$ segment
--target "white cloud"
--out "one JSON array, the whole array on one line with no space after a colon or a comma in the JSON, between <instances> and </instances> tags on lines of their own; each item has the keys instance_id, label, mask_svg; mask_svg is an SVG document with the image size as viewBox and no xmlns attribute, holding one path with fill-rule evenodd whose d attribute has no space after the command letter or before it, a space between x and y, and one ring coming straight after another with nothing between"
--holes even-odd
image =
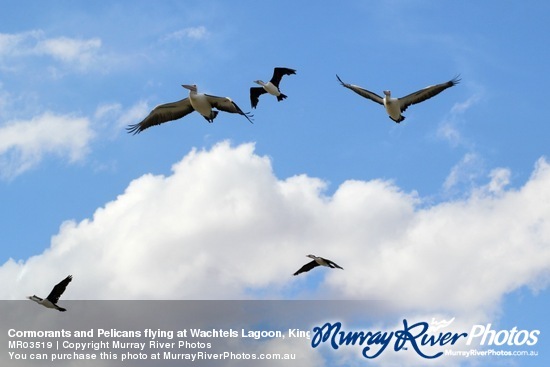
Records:
<instances>
[{"instance_id":1,"label":"white cloud","mask_svg":"<svg viewBox=\"0 0 550 367\"><path fill-rule=\"evenodd\" d=\"M509 169L502 168L498 168L491 171L490 176L491 180L489 184L486 186L486 190L490 193L495 194L499 194L504 192L504 188L510 183L510 177L511 173Z\"/></svg>"},{"instance_id":2,"label":"white cloud","mask_svg":"<svg viewBox=\"0 0 550 367\"><path fill-rule=\"evenodd\" d=\"M545 159L539 160L529 181L520 189L506 190L506 171L496 170L486 191L478 190L468 198L442 203L426 208L415 194L405 193L389 181L345 181L331 197L324 194L325 182L303 175L281 180L275 176L269 159L255 154L253 143L232 147L224 141L208 151L193 151L173 166L173 173L168 176L146 174L130 183L124 193L95 212L93 217L80 222L66 221L45 252L22 262L7 261L0 269L2 283L1 298L20 299L38 289L46 289L67 274L73 274L75 279L66 293L67 299L227 299L254 297L254 289L275 299L291 289L300 292L311 273L296 277L290 275L307 261L305 254L312 253L328 257L343 266L346 270L314 269L325 278L316 289L302 290L310 297L346 299L399 299L403 308L420 308L425 312L478 312L495 310L504 294L526 285L540 290L547 286L550 265L550 165Z\"/></svg>"},{"instance_id":3,"label":"white cloud","mask_svg":"<svg viewBox=\"0 0 550 367\"><path fill-rule=\"evenodd\" d=\"M461 140L462 136L460 132L455 125L448 120L446 120L439 125L437 131L437 136L449 142L453 146L457 146Z\"/></svg>"},{"instance_id":4,"label":"white cloud","mask_svg":"<svg viewBox=\"0 0 550 367\"><path fill-rule=\"evenodd\" d=\"M125 129L129 125L141 120L149 113L151 109L146 101L141 100L130 106L125 108L119 103L110 103L102 104L97 107L93 117L95 129L100 131L112 138L118 136L121 130Z\"/></svg>"},{"instance_id":5,"label":"white cloud","mask_svg":"<svg viewBox=\"0 0 550 367\"><path fill-rule=\"evenodd\" d=\"M129 124L133 124L137 122L142 120L146 116L147 116L151 109L148 104L144 101L139 101L127 109L120 112L117 119L117 125L119 128L128 126Z\"/></svg>"},{"instance_id":6,"label":"white cloud","mask_svg":"<svg viewBox=\"0 0 550 367\"><path fill-rule=\"evenodd\" d=\"M97 62L100 58L100 51L102 44L100 38L81 39L65 37L59 37L51 38L47 37L43 31L37 30L11 34L0 33L0 61L4 69L17 69L16 63L8 61L11 59L23 57L36 56L45 56L50 57L66 66L82 71L88 70L89 68L97 66Z\"/></svg>"},{"instance_id":7,"label":"white cloud","mask_svg":"<svg viewBox=\"0 0 550 367\"><path fill-rule=\"evenodd\" d=\"M175 40L189 39L194 40L201 40L209 37L209 33L205 26L199 26L197 27L189 27L173 32L169 34L163 38L164 41Z\"/></svg>"},{"instance_id":8,"label":"white cloud","mask_svg":"<svg viewBox=\"0 0 550 367\"><path fill-rule=\"evenodd\" d=\"M477 91L466 100L463 102L458 102L453 105L449 114L439 125L436 134L439 138L447 141L452 146L468 144L465 140L459 128L462 121L462 116L470 109L474 106L481 100L483 92L482 92L481 88L477 87Z\"/></svg>"},{"instance_id":9,"label":"white cloud","mask_svg":"<svg viewBox=\"0 0 550 367\"><path fill-rule=\"evenodd\" d=\"M38 42L34 50L38 54L48 55L63 62L76 65L80 68L87 68L97 59L98 52L101 47L101 40L97 38L87 39L83 40L79 39L73 39L66 37L59 37L57 38L45 39Z\"/></svg>"},{"instance_id":10,"label":"white cloud","mask_svg":"<svg viewBox=\"0 0 550 367\"><path fill-rule=\"evenodd\" d=\"M3 116L5 108L9 105L11 99L11 95L6 91L4 91L3 86L3 85L0 81L0 118Z\"/></svg>"},{"instance_id":11,"label":"white cloud","mask_svg":"<svg viewBox=\"0 0 550 367\"><path fill-rule=\"evenodd\" d=\"M0 127L0 178L10 179L30 169L39 163L45 155L52 154L63 157L72 162L82 159L88 151L89 144L94 134L90 128L89 119L70 115L59 115L50 112L46 112L29 120L19 120L9 122Z\"/></svg>"},{"instance_id":12,"label":"white cloud","mask_svg":"<svg viewBox=\"0 0 550 367\"><path fill-rule=\"evenodd\" d=\"M109 119L114 115L119 115L121 112L122 107L121 104L117 103L106 103L98 106L94 114L94 119L98 120Z\"/></svg>"},{"instance_id":13,"label":"white cloud","mask_svg":"<svg viewBox=\"0 0 550 367\"><path fill-rule=\"evenodd\" d=\"M482 159L475 153L466 153L460 161L454 166L452 168L443 185L443 188L447 191L449 191L460 184L467 184L471 186L474 184L475 180L479 178L483 170L482 168L483 164Z\"/></svg>"},{"instance_id":14,"label":"white cloud","mask_svg":"<svg viewBox=\"0 0 550 367\"><path fill-rule=\"evenodd\" d=\"M16 34L12 34L0 33L0 57L3 57L16 55L26 52L23 50L28 50L29 46L25 47L24 42L28 39L39 37L42 32L34 31L29 32L24 32Z\"/></svg>"},{"instance_id":15,"label":"white cloud","mask_svg":"<svg viewBox=\"0 0 550 367\"><path fill-rule=\"evenodd\" d=\"M467 100L463 102L459 102L455 103L451 109L451 114L462 114L469 110L471 107L478 103L481 99L480 92L470 96Z\"/></svg>"}]
</instances>

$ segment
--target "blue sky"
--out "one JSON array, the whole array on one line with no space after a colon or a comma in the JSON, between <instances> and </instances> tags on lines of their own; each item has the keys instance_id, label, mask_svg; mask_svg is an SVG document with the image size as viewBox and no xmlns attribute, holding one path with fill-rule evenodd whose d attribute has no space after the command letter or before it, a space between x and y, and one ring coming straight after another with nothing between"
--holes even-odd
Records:
<instances>
[{"instance_id":1,"label":"blue sky","mask_svg":"<svg viewBox=\"0 0 550 367\"><path fill-rule=\"evenodd\" d=\"M45 268L44 287L72 272L76 278L65 296L72 299L151 298L238 298L245 297L378 299L398 294L408 300L404 308L425 315L462 313L468 322L481 319L511 325L517 320L550 331L548 324L540 326L541 304L548 304L548 278L550 266L549 141L550 130L545 112L548 48L541 36L548 33L548 5L503 4L499 2L350 1L324 7L281 0L277 4L173 1L95 4L57 2L7 5L0 15L0 218L2 267L3 299L20 299L37 286L33 275ZM282 78L281 89L289 98L279 104L274 97L262 95L252 125L241 116L221 113L212 125L195 113L135 136L126 134L125 126L140 121L157 104L179 100L188 94L181 84L195 84L206 93L231 97L244 111L250 110L248 91L255 79L269 80L274 66L294 67L298 74ZM389 120L383 108L340 86L335 75L379 94L386 88L398 97L461 74L461 84L405 111L406 120L398 125ZM347 269L342 273L318 270L298 279L286 278L304 263L309 252L330 258ZM149 289L137 273L146 266L151 280L163 276L167 270L176 279L165 290ZM404 279L417 280L416 293L405 290ZM215 266L220 256L234 263L220 270ZM285 260L266 266L269 255ZM458 289L454 295L437 289ZM109 288L98 285L109 278ZM96 278L98 268L106 274Z\"/></svg>"}]
</instances>

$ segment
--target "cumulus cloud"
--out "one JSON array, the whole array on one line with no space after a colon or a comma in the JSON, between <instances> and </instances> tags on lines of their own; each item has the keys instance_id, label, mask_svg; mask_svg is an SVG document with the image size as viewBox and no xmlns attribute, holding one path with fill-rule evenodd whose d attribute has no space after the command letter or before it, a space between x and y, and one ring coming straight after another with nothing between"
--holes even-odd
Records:
<instances>
[{"instance_id":1,"label":"cumulus cloud","mask_svg":"<svg viewBox=\"0 0 550 367\"><path fill-rule=\"evenodd\" d=\"M18 120L9 122L0 127L0 176L4 179L11 179L35 166L47 155L56 155L65 158L70 162L74 162L83 158L88 151L90 142L94 135L87 118L68 115L61 115L50 112L46 112L29 120Z\"/></svg>"},{"instance_id":2,"label":"cumulus cloud","mask_svg":"<svg viewBox=\"0 0 550 367\"><path fill-rule=\"evenodd\" d=\"M270 298L281 298L289 292L313 298L360 299L399 299L402 308L456 312L491 312L504 295L524 286L540 289L547 286L550 265L550 165L544 158L538 161L530 179L519 189L506 189L506 171L495 170L490 182L467 198L425 207L417 194L405 192L389 181L345 181L329 197L323 180L301 175L279 180L274 173L269 158L257 155L252 144L233 146L224 141L209 150L193 150L173 166L173 172L166 176L146 174L132 181L120 196L98 209L91 218L78 222L66 221L43 253L22 261L9 260L0 267L2 283L1 299L21 299L31 290L48 288L66 274L73 274L75 279L66 293L66 299L216 299L255 298L257 293ZM308 253L326 256L344 267L344 272L321 268L297 278L290 275L305 262ZM313 285L307 280L317 276L320 281Z\"/></svg>"}]
</instances>

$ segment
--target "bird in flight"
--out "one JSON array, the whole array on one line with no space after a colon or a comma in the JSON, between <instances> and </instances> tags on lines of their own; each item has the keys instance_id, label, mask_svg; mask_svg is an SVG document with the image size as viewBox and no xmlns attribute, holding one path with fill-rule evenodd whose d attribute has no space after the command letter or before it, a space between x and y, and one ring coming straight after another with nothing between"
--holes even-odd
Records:
<instances>
[{"instance_id":1,"label":"bird in flight","mask_svg":"<svg viewBox=\"0 0 550 367\"><path fill-rule=\"evenodd\" d=\"M405 111L410 105L417 104L426 100L459 83L460 79L458 76L447 82L426 87L404 97L398 98L391 97L391 91L387 90L383 91L385 97L382 97L375 93L358 86L346 83L345 83L336 75L339 82L345 87L364 97L384 106L389 116L394 122L399 123L406 118L401 113Z\"/></svg>"},{"instance_id":2,"label":"bird in flight","mask_svg":"<svg viewBox=\"0 0 550 367\"><path fill-rule=\"evenodd\" d=\"M189 96L179 101L160 105L154 108L144 120L139 123L127 126L127 131L133 134L137 134L150 127L158 125L170 121L179 119L195 111L199 112L209 123L212 123L220 111L239 114L245 116L248 121L252 123L251 115L242 111L237 104L227 97L221 97L200 93L199 94L196 85L183 85L181 86L189 90Z\"/></svg>"},{"instance_id":3,"label":"bird in flight","mask_svg":"<svg viewBox=\"0 0 550 367\"><path fill-rule=\"evenodd\" d=\"M259 101L259 96L266 93L276 96L279 102L288 97L285 94L281 93L279 88L279 84L281 80L284 75L289 75L296 74L296 70L282 67L275 67L272 78L269 82L265 83L261 80L254 81L254 83L258 84L262 87L250 87L250 99L252 108L256 108Z\"/></svg>"},{"instance_id":4,"label":"bird in flight","mask_svg":"<svg viewBox=\"0 0 550 367\"><path fill-rule=\"evenodd\" d=\"M56 285L54 287L48 296L44 299L40 298L35 295L28 297L29 299L38 303L48 308L54 308L65 313L66 309L58 306L57 304L61 295L63 294L66 289L67 285L72 281L72 276L70 275Z\"/></svg>"},{"instance_id":5,"label":"bird in flight","mask_svg":"<svg viewBox=\"0 0 550 367\"><path fill-rule=\"evenodd\" d=\"M343 270L344 269L332 261L324 258L313 255L310 254L310 255L305 256L313 259L312 261L304 265L297 271L293 274L295 276L301 273L307 272L314 268L318 266L325 266L331 268L338 268Z\"/></svg>"}]
</instances>

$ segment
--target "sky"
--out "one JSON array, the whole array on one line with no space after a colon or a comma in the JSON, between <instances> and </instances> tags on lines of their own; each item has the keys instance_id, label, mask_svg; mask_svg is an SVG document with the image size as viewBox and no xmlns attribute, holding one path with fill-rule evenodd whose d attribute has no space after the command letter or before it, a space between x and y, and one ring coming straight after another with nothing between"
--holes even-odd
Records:
<instances>
[{"instance_id":1,"label":"sky","mask_svg":"<svg viewBox=\"0 0 550 367\"><path fill-rule=\"evenodd\" d=\"M549 46L539 35L549 34L549 5L499 2L349 1L317 6L287 1L273 3L206 1L136 1L132 3L30 2L5 5L0 15L0 264L1 299L18 299L48 289L68 274L75 276L63 299L399 299L403 313L420 317L460 317L465 325L482 322L550 331L550 324L540 317L550 300L550 129L544 109L547 97ZM221 112L211 125L196 112L182 119L151 128L138 135L127 134L126 127L142 120L156 105L186 98L188 91L181 84L197 84L200 92L229 97L245 111L250 111L249 90L255 79L269 80L275 66L297 69L296 75L284 76L280 88L289 97L281 102L268 95L261 96L251 125L244 117ZM404 112L406 120L396 125L382 107L340 86L335 76L379 94L389 88L396 97L460 76L460 84ZM311 253L332 259L346 270L319 269L292 278ZM535 360L497 359L499 365L545 365L550 357L541 355ZM455 365L470 366L478 360L454 360Z\"/></svg>"}]
</instances>

